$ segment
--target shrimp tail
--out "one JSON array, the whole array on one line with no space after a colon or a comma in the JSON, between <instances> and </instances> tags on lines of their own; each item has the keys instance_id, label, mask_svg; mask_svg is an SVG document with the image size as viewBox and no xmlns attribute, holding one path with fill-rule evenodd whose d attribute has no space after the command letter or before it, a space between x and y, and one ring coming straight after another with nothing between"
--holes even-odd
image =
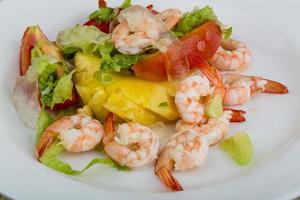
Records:
<instances>
[{"instance_id":1,"label":"shrimp tail","mask_svg":"<svg viewBox=\"0 0 300 200\"><path fill-rule=\"evenodd\" d=\"M278 82L271 80L265 79L261 79L267 82L264 87L265 87L263 91L264 93L279 94L285 94L289 92L288 88L284 85Z\"/></svg>"},{"instance_id":2,"label":"shrimp tail","mask_svg":"<svg viewBox=\"0 0 300 200\"><path fill-rule=\"evenodd\" d=\"M183 189L179 182L178 181L171 173L171 172L173 169L174 165L174 161L171 159L169 150L168 148L164 148L160 153L156 162L155 167L155 173L166 187L172 191L183 191Z\"/></svg>"},{"instance_id":3,"label":"shrimp tail","mask_svg":"<svg viewBox=\"0 0 300 200\"><path fill-rule=\"evenodd\" d=\"M103 140L104 145L105 144L114 138L115 134L115 117L113 113L111 111L107 116L105 120L104 125L105 135L106 135Z\"/></svg>"},{"instance_id":4,"label":"shrimp tail","mask_svg":"<svg viewBox=\"0 0 300 200\"><path fill-rule=\"evenodd\" d=\"M175 192L178 191L183 191L183 189L179 182L177 181L175 177L174 178L170 171L167 167L161 167L156 173L156 174L159 178L164 184L166 187Z\"/></svg>"},{"instance_id":5,"label":"shrimp tail","mask_svg":"<svg viewBox=\"0 0 300 200\"><path fill-rule=\"evenodd\" d=\"M58 134L58 133L51 131L45 131L45 132L42 136L36 148L36 155L38 160L40 159L46 149L55 141L56 137Z\"/></svg>"},{"instance_id":6,"label":"shrimp tail","mask_svg":"<svg viewBox=\"0 0 300 200\"><path fill-rule=\"evenodd\" d=\"M197 66L201 71L216 88L215 93L216 94L221 95L222 99L226 98L225 97L225 89L220 72L214 67L210 65L206 62L200 62L202 63Z\"/></svg>"},{"instance_id":7,"label":"shrimp tail","mask_svg":"<svg viewBox=\"0 0 300 200\"><path fill-rule=\"evenodd\" d=\"M231 111L232 113L230 120L230 122L235 123L235 122L237 123L246 121L245 117L243 116L246 112L242 110L238 110L229 108L227 107L222 108L225 110Z\"/></svg>"}]
</instances>

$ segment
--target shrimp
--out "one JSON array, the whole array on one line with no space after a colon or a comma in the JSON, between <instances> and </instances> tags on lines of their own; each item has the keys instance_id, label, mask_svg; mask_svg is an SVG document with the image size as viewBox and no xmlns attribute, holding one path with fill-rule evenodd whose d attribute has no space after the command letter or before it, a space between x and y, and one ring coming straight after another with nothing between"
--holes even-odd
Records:
<instances>
[{"instance_id":1,"label":"shrimp","mask_svg":"<svg viewBox=\"0 0 300 200\"><path fill-rule=\"evenodd\" d=\"M209 146L213 146L217 144L224 139L224 137L228 134L229 128L229 124L230 120L233 115L232 111L227 110L223 112L223 113L220 117L216 119L212 118L209 119L207 123L200 125L195 125L187 123L182 120L179 120L176 125L175 128L176 131L180 131L191 130L191 129L201 134L205 135L208 142Z\"/></svg>"},{"instance_id":2,"label":"shrimp","mask_svg":"<svg viewBox=\"0 0 300 200\"><path fill-rule=\"evenodd\" d=\"M288 93L288 88L282 84L275 81L262 78L263 77L249 76L241 75L237 74L227 73L222 76L225 87L226 93L225 91L225 96L223 101L223 105L231 106L235 105L239 105L245 103L250 100L251 96L252 96L257 93L261 93L284 94Z\"/></svg>"},{"instance_id":3,"label":"shrimp","mask_svg":"<svg viewBox=\"0 0 300 200\"><path fill-rule=\"evenodd\" d=\"M250 49L249 49L247 45L239 41L232 39L226 39L228 40L223 40L221 46L210 60L210 64L223 71L234 71L248 66L250 62L252 54Z\"/></svg>"},{"instance_id":4,"label":"shrimp","mask_svg":"<svg viewBox=\"0 0 300 200\"><path fill-rule=\"evenodd\" d=\"M210 147L215 145L217 144L225 138L229 131L229 125L230 119L232 116L232 112L230 111L224 111L222 115L219 118L215 119L213 118L209 119L207 123L200 126L200 132L206 136L208 142Z\"/></svg>"},{"instance_id":5,"label":"shrimp","mask_svg":"<svg viewBox=\"0 0 300 200\"><path fill-rule=\"evenodd\" d=\"M167 9L165 10L158 15L161 18L165 25L168 29L169 30L170 30L178 23L182 16L182 14L180 10L176 9Z\"/></svg>"},{"instance_id":6,"label":"shrimp","mask_svg":"<svg viewBox=\"0 0 300 200\"><path fill-rule=\"evenodd\" d=\"M95 148L99 144L102 139L104 134L104 130L100 122L86 115L80 114L75 114L77 115L67 116L62 118L50 125L45 131L41 138L36 150L37 156L39 159L43 153L55 140L57 138L61 139L61 143L68 152L82 152L91 150Z\"/></svg>"},{"instance_id":7,"label":"shrimp","mask_svg":"<svg viewBox=\"0 0 300 200\"><path fill-rule=\"evenodd\" d=\"M127 22L125 21L121 23L114 29L114 30L112 34L112 39L114 43L116 48L121 52L125 54L131 54L131 55L140 53L142 51L147 47L151 45L151 41L148 37L144 32L141 32L131 33L130 29Z\"/></svg>"},{"instance_id":8,"label":"shrimp","mask_svg":"<svg viewBox=\"0 0 300 200\"><path fill-rule=\"evenodd\" d=\"M159 140L155 133L149 128L144 126L137 123L126 123L119 125L116 131L114 131L114 126L113 115L109 114L107 118L105 123L105 127L106 133L103 140L105 152L114 160L123 166L126 166L132 169L137 169L145 167L153 163L157 156L158 151L159 147Z\"/></svg>"},{"instance_id":9,"label":"shrimp","mask_svg":"<svg viewBox=\"0 0 300 200\"><path fill-rule=\"evenodd\" d=\"M155 173L159 178L165 185L165 186L173 191L179 191L183 190L179 182L175 179L171 173L171 171L173 168L178 171L184 171L203 165L207 156L209 147L208 143L205 136L192 129L187 129L189 130L180 131L174 134L170 139L167 144L160 153L155 166Z\"/></svg>"},{"instance_id":10,"label":"shrimp","mask_svg":"<svg viewBox=\"0 0 300 200\"><path fill-rule=\"evenodd\" d=\"M118 20L120 24L113 30L112 35L112 40L116 48L122 53L132 55L136 54L141 53L167 33L169 32L172 27L176 25L180 18L182 13L176 9L170 9L166 10L159 15L155 16L150 13L147 9L141 6L136 5L128 8L122 11L118 16Z\"/></svg>"},{"instance_id":11,"label":"shrimp","mask_svg":"<svg viewBox=\"0 0 300 200\"><path fill-rule=\"evenodd\" d=\"M209 81L206 77L201 74L196 74L191 76L187 77L180 83L176 92L175 99L175 104L180 115L182 119L186 122L193 124L197 124L202 123L206 121L206 117L204 115L205 105L203 102L203 98L211 94L211 89Z\"/></svg>"}]
</instances>

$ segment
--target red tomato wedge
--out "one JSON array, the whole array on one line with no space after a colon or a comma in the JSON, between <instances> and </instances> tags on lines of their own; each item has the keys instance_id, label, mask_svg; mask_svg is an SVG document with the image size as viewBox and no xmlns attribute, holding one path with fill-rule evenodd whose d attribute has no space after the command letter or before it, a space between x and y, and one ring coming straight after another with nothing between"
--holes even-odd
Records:
<instances>
[{"instance_id":1,"label":"red tomato wedge","mask_svg":"<svg viewBox=\"0 0 300 200\"><path fill-rule=\"evenodd\" d=\"M153 14L154 15L156 15L160 13L152 8L154 7L153 4L151 4L145 7Z\"/></svg>"},{"instance_id":2,"label":"red tomato wedge","mask_svg":"<svg viewBox=\"0 0 300 200\"><path fill-rule=\"evenodd\" d=\"M181 38L180 39L184 50L183 54L186 54L182 56L187 56L189 61L190 67L196 66L209 59L213 56L221 44L222 34L219 26L214 22L208 22L189 33ZM152 56L148 56L140 61L140 62L133 66L133 69L137 77L148 80L155 81L162 81L167 80L167 75L166 70L167 64L162 54L158 53Z\"/></svg>"},{"instance_id":3,"label":"red tomato wedge","mask_svg":"<svg viewBox=\"0 0 300 200\"><path fill-rule=\"evenodd\" d=\"M72 96L72 98L68 100L67 100L64 102L59 104L55 104L52 110L57 111L55 110L59 110L75 105L78 101L78 99L79 101L77 93L75 89L73 89Z\"/></svg>"},{"instance_id":4,"label":"red tomato wedge","mask_svg":"<svg viewBox=\"0 0 300 200\"><path fill-rule=\"evenodd\" d=\"M104 8L107 7L107 4L105 0L99 0L98 3L99 8L104 7Z\"/></svg>"},{"instance_id":5,"label":"red tomato wedge","mask_svg":"<svg viewBox=\"0 0 300 200\"><path fill-rule=\"evenodd\" d=\"M25 31L21 42L20 57L20 73L21 75L25 75L28 69L31 64L31 51L39 41L41 46L41 50L47 55L50 55L55 57L58 61L63 61L64 59L61 54L60 50L54 43L50 42L42 31L39 26L29 26ZM75 104L78 102L78 98L75 90L74 88L72 96L72 99L68 100L67 99L64 103L58 104L54 106L53 110L57 110L65 108ZM40 98L39 100L39 101L41 105Z\"/></svg>"},{"instance_id":6,"label":"red tomato wedge","mask_svg":"<svg viewBox=\"0 0 300 200\"><path fill-rule=\"evenodd\" d=\"M110 23L109 22L107 23L102 22L98 23L95 19L90 19L92 20L88 20L85 24L84 22L84 25L89 26L94 26L96 27L101 31L105 33L109 33L109 27Z\"/></svg>"},{"instance_id":7,"label":"red tomato wedge","mask_svg":"<svg viewBox=\"0 0 300 200\"><path fill-rule=\"evenodd\" d=\"M26 72L31 64L31 51L34 47L37 42L38 41L47 39L47 38L40 28L39 26L30 26L29 28L28 26L24 33L22 38L20 52L20 58L19 62L20 66L20 74L21 76L26 74Z\"/></svg>"}]
</instances>

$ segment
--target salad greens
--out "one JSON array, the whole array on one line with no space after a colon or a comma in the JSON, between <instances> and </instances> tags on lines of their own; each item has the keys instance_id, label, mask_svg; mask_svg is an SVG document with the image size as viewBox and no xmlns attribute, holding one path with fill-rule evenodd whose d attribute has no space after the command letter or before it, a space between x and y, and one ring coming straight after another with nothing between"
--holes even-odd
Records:
<instances>
[{"instance_id":1,"label":"salad greens","mask_svg":"<svg viewBox=\"0 0 300 200\"><path fill-rule=\"evenodd\" d=\"M35 140L36 146L37 146L43 133L48 126L53 123L54 120L50 114L44 109L42 109L39 114L36 125L36 135Z\"/></svg>"},{"instance_id":2,"label":"salad greens","mask_svg":"<svg viewBox=\"0 0 300 200\"><path fill-rule=\"evenodd\" d=\"M96 164L103 164L108 165L119 170L126 171L130 170L126 167L124 167L119 165L109 158L96 158L89 162L87 166L84 169L80 170L75 170L68 164L58 159L59 154L63 151L64 151L64 147L60 144L59 140L57 139L50 147L45 150L40 160L43 164L51 168L66 174L69 175L78 175L82 173L91 167ZM43 108L40 112L37 122L36 129L37 129L36 134L36 146L45 130L54 120L50 114L44 109Z\"/></svg>"},{"instance_id":3,"label":"salad greens","mask_svg":"<svg viewBox=\"0 0 300 200\"><path fill-rule=\"evenodd\" d=\"M102 32L97 28L94 26L86 26L76 25L75 27L66 29L62 31L58 34L56 42L58 46L63 52L65 54L72 54L77 52L78 51L82 51L85 53L95 53L98 49L99 46L103 44L109 39L108 35Z\"/></svg>"},{"instance_id":4,"label":"salad greens","mask_svg":"<svg viewBox=\"0 0 300 200\"><path fill-rule=\"evenodd\" d=\"M92 54L101 55L102 58L101 67L104 71L114 71L118 72L122 69L128 69L139 61L140 55L127 55L119 53L115 48L113 43L108 35L102 32L95 27L91 26L83 26L77 25L77 26L65 30L59 33L57 39L57 44L63 51L66 54L74 53L78 51L82 51L84 53L88 53Z\"/></svg>"},{"instance_id":5,"label":"salad greens","mask_svg":"<svg viewBox=\"0 0 300 200\"><path fill-rule=\"evenodd\" d=\"M94 19L98 22L108 22L112 21L115 17L113 9L108 7L102 7L90 14L89 19Z\"/></svg>"},{"instance_id":6,"label":"salad greens","mask_svg":"<svg viewBox=\"0 0 300 200\"><path fill-rule=\"evenodd\" d=\"M63 103L67 100L72 98L73 84L72 77L72 73L67 74L68 70L64 64L56 61L55 57L44 55L38 56L40 57L35 57L32 64L38 73L38 77L39 89L41 97L41 102L43 106L46 106L52 109L55 104ZM60 78L57 73L58 67L61 72ZM36 53L37 49L35 47L34 52ZM33 54L36 56L38 54Z\"/></svg>"},{"instance_id":7,"label":"salad greens","mask_svg":"<svg viewBox=\"0 0 300 200\"><path fill-rule=\"evenodd\" d=\"M196 7L193 11L185 13L180 21L173 30L175 34L179 37L180 37L191 31L196 28L205 23L212 20L216 20L217 18L212 8L208 6L201 8Z\"/></svg>"},{"instance_id":8,"label":"salad greens","mask_svg":"<svg viewBox=\"0 0 300 200\"><path fill-rule=\"evenodd\" d=\"M41 162L48 167L56 170L60 172L64 173L68 175L78 175L82 173L91 167L96 164L103 164L108 165L119 170L126 171L130 170L126 167L121 166L117 164L112 160L109 158L96 158L89 162L86 167L85 167L81 170L74 170L69 164L62 161L58 159L59 154L63 151L64 151L64 147L60 144L58 140L57 140L45 151L40 159Z\"/></svg>"},{"instance_id":9,"label":"salad greens","mask_svg":"<svg viewBox=\"0 0 300 200\"><path fill-rule=\"evenodd\" d=\"M122 5L118 8L125 9L131 6L131 0L124 0L122 4Z\"/></svg>"},{"instance_id":10,"label":"salad greens","mask_svg":"<svg viewBox=\"0 0 300 200\"><path fill-rule=\"evenodd\" d=\"M223 24L219 22L212 8L208 6L206 6L202 8L195 7L193 11L185 13L180 21L175 27L173 30L176 36L181 37L190 32L196 28L209 21L215 21L220 24L223 35L223 38L226 39L230 38L232 33L232 27L225 28Z\"/></svg>"},{"instance_id":11,"label":"salad greens","mask_svg":"<svg viewBox=\"0 0 300 200\"><path fill-rule=\"evenodd\" d=\"M249 137L247 133L243 132L237 132L235 135L229 138L222 143L221 144L221 148L226 151L228 152L228 153L238 164L243 165L247 165L252 160L253 154L253 148L250 137Z\"/></svg>"},{"instance_id":12,"label":"salad greens","mask_svg":"<svg viewBox=\"0 0 300 200\"><path fill-rule=\"evenodd\" d=\"M105 23L110 22L116 19L117 15L117 13L115 13L113 8L107 7L100 7L99 9L93 12L89 15L89 19L93 19L97 21L98 23L105 22ZM125 9L131 6L131 0L124 0L120 7L118 8L122 9Z\"/></svg>"},{"instance_id":13,"label":"salad greens","mask_svg":"<svg viewBox=\"0 0 300 200\"><path fill-rule=\"evenodd\" d=\"M57 82L56 86L53 91L52 101L51 104L51 108L53 108L55 104L63 103L66 100L72 99L73 88L74 84L72 80L72 76L74 72L73 70L72 72L67 75L62 76Z\"/></svg>"}]
</instances>

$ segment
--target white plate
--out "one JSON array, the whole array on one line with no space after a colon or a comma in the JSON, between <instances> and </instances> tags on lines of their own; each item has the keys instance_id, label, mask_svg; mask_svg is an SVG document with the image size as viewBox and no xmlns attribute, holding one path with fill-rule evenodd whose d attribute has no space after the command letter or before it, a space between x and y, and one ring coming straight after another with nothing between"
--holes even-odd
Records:
<instances>
[{"instance_id":1,"label":"white plate","mask_svg":"<svg viewBox=\"0 0 300 200\"><path fill-rule=\"evenodd\" d=\"M159 9L171 7L177 7L183 10L189 10L196 6L203 6L207 4L213 6L221 21L234 26L234 38L242 40L249 44L254 54L252 65L246 73L260 75L283 82L289 87L290 91L289 95L259 95L242 108L247 110L247 122L239 125L232 125L231 134L239 130L246 130L250 135L254 145L255 153L253 163L246 167L237 166L228 156L217 147L211 150L206 166L184 173L174 173L185 188L185 192L175 193L167 192L150 169L127 173L115 171L105 167L96 166L79 177L68 177L47 168L36 161L33 154L34 139L33 132L25 128L18 119L9 99L12 88L18 74L18 57L20 41L23 32L28 25L39 24L47 35L54 40L58 31L84 21L90 12L96 9L96 0L74 0L70 1L48 0L41 1L37 0L18 1L14 0L5 0L0 2L0 69L0 125L0 192L17 199L105 199L109 198L118 199L155 199L255 199L290 199L300 194L300 162L299 158L300 146L299 138L300 98L298 83L300 71L299 64L299 23L295 24L300 16L298 9L300 5L299 1L288 0L277 2L271 0L265 1L254 0L248 1L230 0L222 1L199 1L193 0L181 1L177 0L151 1L134 1L143 4L152 3ZM84 154L74 158L66 157L77 167L83 166L91 156ZM113 5L118 5L120 1L108 1Z\"/></svg>"}]
</instances>

